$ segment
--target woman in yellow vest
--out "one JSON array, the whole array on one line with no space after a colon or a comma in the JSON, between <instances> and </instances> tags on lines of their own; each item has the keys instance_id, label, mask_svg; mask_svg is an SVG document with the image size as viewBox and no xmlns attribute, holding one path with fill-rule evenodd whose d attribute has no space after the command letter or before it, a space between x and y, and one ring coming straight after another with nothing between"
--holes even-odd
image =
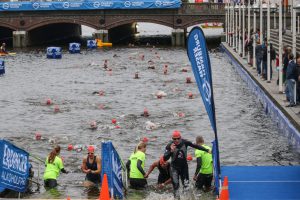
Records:
<instances>
[{"instance_id":1,"label":"woman in yellow vest","mask_svg":"<svg viewBox=\"0 0 300 200\"><path fill-rule=\"evenodd\" d=\"M44 184L45 188L49 188L49 189L53 188L57 186L57 179L60 173L60 171L67 174L68 173L64 168L63 162L61 158L59 157L60 151L60 146L57 145L48 156L45 162L45 166L44 179Z\"/></svg>"},{"instance_id":2,"label":"woman in yellow vest","mask_svg":"<svg viewBox=\"0 0 300 200\"><path fill-rule=\"evenodd\" d=\"M140 142L126 164L127 169L129 172L129 178L130 186L135 189L139 189L143 188L147 185L147 181L145 175L146 174L144 170L145 161L146 143L142 142Z\"/></svg>"}]
</instances>

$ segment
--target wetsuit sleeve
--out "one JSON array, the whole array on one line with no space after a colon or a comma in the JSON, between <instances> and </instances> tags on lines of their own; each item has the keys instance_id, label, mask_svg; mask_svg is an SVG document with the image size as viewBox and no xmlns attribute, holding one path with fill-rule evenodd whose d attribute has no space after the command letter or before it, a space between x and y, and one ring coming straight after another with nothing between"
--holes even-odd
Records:
<instances>
[{"instance_id":1,"label":"wetsuit sleeve","mask_svg":"<svg viewBox=\"0 0 300 200\"><path fill-rule=\"evenodd\" d=\"M209 150L200 145L194 144L192 142L188 141L185 140L184 142L186 146L190 146L190 147L194 148L207 152L209 152Z\"/></svg>"},{"instance_id":2,"label":"wetsuit sleeve","mask_svg":"<svg viewBox=\"0 0 300 200\"><path fill-rule=\"evenodd\" d=\"M143 161L139 160L137 162L137 167L140 172L144 175L145 175L145 173L142 167L142 162Z\"/></svg>"},{"instance_id":3,"label":"wetsuit sleeve","mask_svg":"<svg viewBox=\"0 0 300 200\"><path fill-rule=\"evenodd\" d=\"M195 176L197 176L199 171L200 171L201 165L202 165L202 161L201 157L198 157L197 160L197 164L195 174Z\"/></svg>"},{"instance_id":4,"label":"wetsuit sleeve","mask_svg":"<svg viewBox=\"0 0 300 200\"><path fill-rule=\"evenodd\" d=\"M164 155L164 161L170 160L169 159L171 156L172 154L171 149L170 145L171 147L171 143L169 143L166 147Z\"/></svg>"},{"instance_id":5,"label":"wetsuit sleeve","mask_svg":"<svg viewBox=\"0 0 300 200\"><path fill-rule=\"evenodd\" d=\"M61 172L64 173L68 174L68 172L63 168L62 167Z\"/></svg>"}]
</instances>

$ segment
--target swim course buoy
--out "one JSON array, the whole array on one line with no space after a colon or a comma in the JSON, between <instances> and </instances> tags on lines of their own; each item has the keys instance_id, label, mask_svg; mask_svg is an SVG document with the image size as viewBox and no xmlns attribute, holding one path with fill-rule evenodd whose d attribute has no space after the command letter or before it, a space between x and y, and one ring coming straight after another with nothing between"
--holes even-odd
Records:
<instances>
[{"instance_id":1,"label":"swim course buoy","mask_svg":"<svg viewBox=\"0 0 300 200\"><path fill-rule=\"evenodd\" d=\"M4 60L0 59L0 75L6 74L5 73L5 64Z\"/></svg>"},{"instance_id":2,"label":"swim course buoy","mask_svg":"<svg viewBox=\"0 0 300 200\"><path fill-rule=\"evenodd\" d=\"M61 59L62 57L62 48L60 47L48 47L47 50L47 58L52 59Z\"/></svg>"},{"instance_id":3,"label":"swim course buoy","mask_svg":"<svg viewBox=\"0 0 300 200\"><path fill-rule=\"evenodd\" d=\"M105 43L101 41L103 40L99 39L96 39L97 47L112 47L112 43Z\"/></svg>"},{"instance_id":4,"label":"swim course buoy","mask_svg":"<svg viewBox=\"0 0 300 200\"><path fill-rule=\"evenodd\" d=\"M78 53L80 53L80 49L81 45L80 43L69 43L69 53L73 54Z\"/></svg>"},{"instance_id":5,"label":"swim course buoy","mask_svg":"<svg viewBox=\"0 0 300 200\"><path fill-rule=\"evenodd\" d=\"M87 48L90 49L95 49L97 46L96 40L87 40Z\"/></svg>"}]
</instances>

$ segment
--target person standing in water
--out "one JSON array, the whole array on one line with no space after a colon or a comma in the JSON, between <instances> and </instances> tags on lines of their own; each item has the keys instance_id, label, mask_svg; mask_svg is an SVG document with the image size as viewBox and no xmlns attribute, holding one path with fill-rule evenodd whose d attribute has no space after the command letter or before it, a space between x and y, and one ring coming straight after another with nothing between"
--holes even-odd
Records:
<instances>
[{"instance_id":1,"label":"person standing in water","mask_svg":"<svg viewBox=\"0 0 300 200\"><path fill-rule=\"evenodd\" d=\"M134 189L141 189L145 187L147 185L146 174L144 170L144 167L146 158L145 154L146 150L146 143L142 142L140 142L135 149L134 153L132 153L129 159L126 164L126 167L129 173L129 178L130 186Z\"/></svg>"},{"instance_id":2,"label":"person standing in water","mask_svg":"<svg viewBox=\"0 0 300 200\"><path fill-rule=\"evenodd\" d=\"M187 147L191 146L190 147L198 149L207 152L212 153L207 149L199 145L193 143L187 140L181 138L181 134L179 130L175 130L172 135L172 141L170 141L167 145L165 149L165 153L163 158L165 162L166 161L170 158L171 158L171 178L174 191L174 197L178 199L179 197L180 199L179 192L179 177L185 190L186 189L187 189L189 185L189 175L187 159Z\"/></svg>"},{"instance_id":3,"label":"person standing in water","mask_svg":"<svg viewBox=\"0 0 300 200\"><path fill-rule=\"evenodd\" d=\"M193 178L196 182L196 187L199 189L204 189L205 192L210 191L211 189L211 185L213 177L213 163L212 154L210 154L204 151L196 149L195 152L195 156L197 159L197 165L195 173ZM200 145L211 151L211 147L208 146L204 144L204 140L202 136L197 136L196 139L196 144L199 145Z\"/></svg>"},{"instance_id":4,"label":"person standing in water","mask_svg":"<svg viewBox=\"0 0 300 200\"><path fill-rule=\"evenodd\" d=\"M90 187L95 186L95 187L99 186L99 185L101 181L101 174L100 176L101 170L101 159L100 157L95 155L95 149L93 146L89 146L87 150L88 150L88 156L84 158L83 159L82 165L81 167L82 171L86 174L84 185L86 187Z\"/></svg>"},{"instance_id":5,"label":"person standing in water","mask_svg":"<svg viewBox=\"0 0 300 200\"><path fill-rule=\"evenodd\" d=\"M67 174L68 172L64 169L64 165L62 160L60 156L59 157L61 147L57 145L51 152L46 159L45 164L45 169L43 179L44 177L44 184L45 188L50 188L48 189L55 188L57 185L57 178L59 177L60 171Z\"/></svg>"}]
</instances>

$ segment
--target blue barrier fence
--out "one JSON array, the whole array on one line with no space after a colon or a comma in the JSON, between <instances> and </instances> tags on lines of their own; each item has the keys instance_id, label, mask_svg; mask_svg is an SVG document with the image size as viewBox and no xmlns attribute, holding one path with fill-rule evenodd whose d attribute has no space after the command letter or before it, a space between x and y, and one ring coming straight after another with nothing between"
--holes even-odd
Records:
<instances>
[{"instance_id":1,"label":"blue barrier fence","mask_svg":"<svg viewBox=\"0 0 300 200\"><path fill-rule=\"evenodd\" d=\"M125 1L119 0L104 0L102 1L72 1L54 2L56 1L48 2L0 2L0 12L3 11L43 11L48 10L46 11L53 10L89 10L112 9L170 9L179 8L181 5L181 0L129 0Z\"/></svg>"},{"instance_id":2,"label":"blue barrier fence","mask_svg":"<svg viewBox=\"0 0 300 200\"><path fill-rule=\"evenodd\" d=\"M249 75L243 68L239 62L237 62L233 55L221 44L221 47L232 62L235 67L236 70L244 81L246 82L248 86L257 97L262 104L264 108L265 113L270 116L273 121L274 121L281 132L288 138L289 142L299 150L300 148L300 134L299 132L290 121L274 103L262 89Z\"/></svg>"}]
</instances>

